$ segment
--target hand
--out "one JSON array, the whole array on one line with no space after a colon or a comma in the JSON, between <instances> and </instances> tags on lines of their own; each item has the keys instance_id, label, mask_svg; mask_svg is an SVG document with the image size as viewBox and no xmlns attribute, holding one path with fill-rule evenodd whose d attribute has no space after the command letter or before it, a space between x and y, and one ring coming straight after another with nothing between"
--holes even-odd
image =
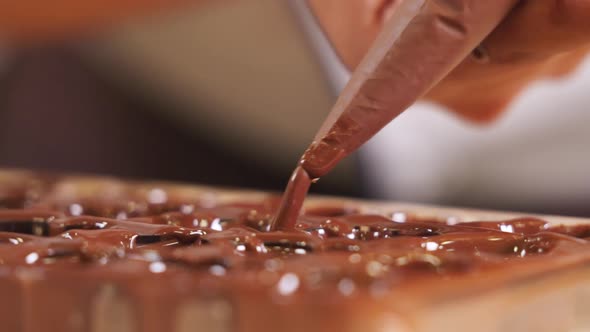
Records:
<instances>
[{"instance_id":1,"label":"hand","mask_svg":"<svg viewBox=\"0 0 590 332\"><path fill-rule=\"evenodd\" d=\"M445 79L436 86L426 98L447 106L451 110L468 119L481 122L492 120L502 112L510 101L532 81L540 78L566 74L576 67L590 48L590 0L521 0L509 15L482 44L480 59L468 58ZM351 70L355 68L389 18L395 11L401 0L356 0L352 1L330 0L307 0L326 33L343 61ZM495 1L493 0L472 0L476 1Z\"/></svg>"},{"instance_id":2,"label":"hand","mask_svg":"<svg viewBox=\"0 0 590 332\"><path fill-rule=\"evenodd\" d=\"M489 121L497 117L517 94L532 81L540 78L561 76L571 72L590 51L590 0L523 0L505 20L482 44L480 49L467 59L427 95L427 99L440 103L468 119L479 122Z\"/></svg>"}]
</instances>

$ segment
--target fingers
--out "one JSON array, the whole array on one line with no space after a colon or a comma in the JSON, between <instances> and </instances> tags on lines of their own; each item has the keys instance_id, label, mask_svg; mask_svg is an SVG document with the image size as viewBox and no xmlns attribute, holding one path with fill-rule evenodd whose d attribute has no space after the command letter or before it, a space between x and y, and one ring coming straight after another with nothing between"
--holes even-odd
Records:
<instances>
[{"instance_id":1,"label":"fingers","mask_svg":"<svg viewBox=\"0 0 590 332\"><path fill-rule=\"evenodd\" d=\"M502 114L509 102L534 80L546 77L554 77L567 74L574 70L590 51L590 0L522 0L495 31L484 41L480 50L485 61L479 61L473 57L467 59L428 94L427 98L443 105L462 117L478 123L488 122Z\"/></svg>"},{"instance_id":2,"label":"fingers","mask_svg":"<svg viewBox=\"0 0 590 332\"><path fill-rule=\"evenodd\" d=\"M590 43L590 0L522 0L506 19L483 43L485 49L488 53L490 60L497 63L517 63L525 61L541 61L560 53L571 51Z\"/></svg>"}]
</instances>

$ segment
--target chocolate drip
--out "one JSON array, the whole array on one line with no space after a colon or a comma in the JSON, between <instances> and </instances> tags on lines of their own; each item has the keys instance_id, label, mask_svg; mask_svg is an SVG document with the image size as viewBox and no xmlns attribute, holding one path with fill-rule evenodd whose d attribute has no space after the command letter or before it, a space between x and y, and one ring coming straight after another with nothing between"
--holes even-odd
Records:
<instances>
[{"instance_id":1,"label":"chocolate drip","mask_svg":"<svg viewBox=\"0 0 590 332\"><path fill-rule=\"evenodd\" d=\"M303 167L299 166L294 171L288 183L275 218L269 228L270 230L281 229L293 229L295 226L305 199L311 185L312 181L309 175Z\"/></svg>"},{"instance_id":2,"label":"chocolate drip","mask_svg":"<svg viewBox=\"0 0 590 332\"><path fill-rule=\"evenodd\" d=\"M294 225L296 217L310 185L309 179L326 175L343 159L355 151L401 113L424 95L468 56L503 19L517 3L517 0L475 1L460 0L448 1L407 0L399 3L389 20L384 25L382 31L355 71L310 145L304 153L285 192L281 210L276 221L271 228L288 228ZM308 180L296 179L304 177Z\"/></svg>"}]
</instances>

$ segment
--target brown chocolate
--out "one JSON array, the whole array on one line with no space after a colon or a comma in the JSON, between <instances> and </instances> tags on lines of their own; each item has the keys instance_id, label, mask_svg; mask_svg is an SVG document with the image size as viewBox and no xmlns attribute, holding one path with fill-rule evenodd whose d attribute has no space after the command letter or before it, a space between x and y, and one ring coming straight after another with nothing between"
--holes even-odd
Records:
<instances>
[{"instance_id":1,"label":"brown chocolate","mask_svg":"<svg viewBox=\"0 0 590 332\"><path fill-rule=\"evenodd\" d=\"M496 222L454 223L408 216L403 221L383 215L360 214L354 204L328 205L308 209L288 228L269 231L274 216L279 209L277 197L252 193L221 199L215 191L195 190L179 187L97 180L93 181L38 177L44 188L34 200L0 195L0 202L10 202L12 209L0 210L0 290L5 295L0 302L0 322L11 331L187 331L196 324L206 331L273 331L280 325L285 331L308 330L349 331L348 319L335 318L347 308L358 313L371 312L366 324L381 310L391 313L393 301L430 301L452 281L458 281L464 291L477 284L481 287L494 287L495 274L526 277L590 262L590 225L550 227L544 220L525 218ZM117 199L97 194L111 192ZM34 190L24 182L22 191Z\"/></svg>"},{"instance_id":2,"label":"brown chocolate","mask_svg":"<svg viewBox=\"0 0 590 332\"><path fill-rule=\"evenodd\" d=\"M302 166L298 166L294 171L289 181L282 198L281 203L274 220L269 225L270 230L281 229L294 229L306 196L312 183L312 180Z\"/></svg>"},{"instance_id":3,"label":"brown chocolate","mask_svg":"<svg viewBox=\"0 0 590 332\"><path fill-rule=\"evenodd\" d=\"M481 1L465 0L405 0L400 3L374 44L352 76L327 118L318 131L314 140L299 160L299 164L310 178L318 178L327 174L344 158L352 153L427 92L470 54L479 44L501 21L517 2L516 0ZM282 212L271 228L284 228L294 224L297 209L309 188L309 183L290 181L285 193Z\"/></svg>"}]
</instances>

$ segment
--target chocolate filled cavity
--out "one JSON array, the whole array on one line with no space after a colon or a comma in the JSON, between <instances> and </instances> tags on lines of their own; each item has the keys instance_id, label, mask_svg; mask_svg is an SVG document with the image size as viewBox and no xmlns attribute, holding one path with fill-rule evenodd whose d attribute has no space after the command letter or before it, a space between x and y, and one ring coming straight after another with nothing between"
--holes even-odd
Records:
<instances>
[{"instance_id":1,"label":"chocolate filled cavity","mask_svg":"<svg viewBox=\"0 0 590 332\"><path fill-rule=\"evenodd\" d=\"M590 263L590 225L553 225L542 219L524 218L493 222L447 222L434 218L420 218L388 211L382 214L365 214L361 203L347 202L340 205L333 203L306 208L292 228L269 231L270 224L278 210L277 197L269 194L247 193L224 195L223 191L212 189L187 190L174 185L103 181L84 181L63 177L29 174L34 181L24 181L17 192L38 190L35 203L18 210L0 209L0 288L12 297L0 301L0 308L7 307L7 301L14 303L2 321L17 331L43 329L47 331L187 331L197 325L212 331L273 331L280 326L284 331L307 330L346 330L358 323L356 314L379 317L397 308L461 293L454 283L460 283L463 290L495 287L508 273L521 280L540 274ZM338 311L352 314L338 322ZM113 191L117 200L99 195ZM72 205L84 213L72 214ZM214 203L204 197L218 197ZM34 188L27 187L32 182L38 185Z\"/></svg>"}]
</instances>

